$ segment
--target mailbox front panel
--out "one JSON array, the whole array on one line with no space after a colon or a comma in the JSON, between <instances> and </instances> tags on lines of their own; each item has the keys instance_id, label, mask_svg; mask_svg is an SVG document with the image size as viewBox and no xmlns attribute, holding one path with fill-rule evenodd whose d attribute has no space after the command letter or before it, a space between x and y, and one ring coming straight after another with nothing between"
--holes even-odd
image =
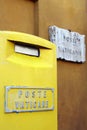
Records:
<instances>
[{"instance_id":1,"label":"mailbox front panel","mask_svg":"<svg viewBox=\"0 0 87 130\"><path fill-rule=\"evenodd\" d=\"M56 52L55 45L54 45L48 41L45 40L31 35L21 33L11 32L6 32L2 31L4 32L0 32L0 83L0 113L1 117L0 124L0 129L3 130L25 130L23 129L32 130L57 130L57 87L56 66ZM15 46L21 46L22 50L17 49L17 51L15 51ZM21 51L22 51L23 48L23 54ZM28 52L28 54L24 53ZM32 48L34 49L29 49Z\"/></svg>"}]
</instances>

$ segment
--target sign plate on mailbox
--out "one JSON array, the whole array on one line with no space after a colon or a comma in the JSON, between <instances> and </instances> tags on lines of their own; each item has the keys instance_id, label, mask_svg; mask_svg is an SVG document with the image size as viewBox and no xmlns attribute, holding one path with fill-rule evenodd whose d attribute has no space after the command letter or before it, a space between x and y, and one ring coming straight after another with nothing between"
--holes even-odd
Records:
<instances>
[{"instance_id":1,"label":"sign plate on mailbox","mask_svg":"<svg viewBox=\"0 0 87 130\"><path fill-rule=\"evenodd\" d=\"M30 112L39 111L54 110L54 89L52 88L32 88L26 87L12 86L8 86L6 87L5 98L5 112Z\"/></svg>"}]
</instances>

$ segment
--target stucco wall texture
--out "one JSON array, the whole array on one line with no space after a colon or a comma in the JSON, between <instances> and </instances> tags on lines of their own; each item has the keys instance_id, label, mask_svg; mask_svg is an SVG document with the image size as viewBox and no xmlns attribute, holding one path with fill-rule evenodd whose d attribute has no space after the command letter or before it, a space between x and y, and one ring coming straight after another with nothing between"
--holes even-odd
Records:
<instances>
[{"instance_id":1,"label":"stucco wall texture","mask_svg":"<svg viewBox=\"0 0 87 130\"><path fill-rule=\"evenodd\" d=\"M87 1L85 0L39 0L35 1L31 0L0 0L0 30L11 30L24 32L37 35L43 38L48 39L49 39L48 32L48 27L51 25L55 25L62 28L67 29L78 32L87 36ZM57 69L58 79L58 106L59 110L58 115L58 126L59 130L87 130L87 60L85 63L81 64L74 63L58 60L57 61L57 65L58 71ZM87 42L87 37L86 39L86 44Z\"/></svg>"}]
</instances>

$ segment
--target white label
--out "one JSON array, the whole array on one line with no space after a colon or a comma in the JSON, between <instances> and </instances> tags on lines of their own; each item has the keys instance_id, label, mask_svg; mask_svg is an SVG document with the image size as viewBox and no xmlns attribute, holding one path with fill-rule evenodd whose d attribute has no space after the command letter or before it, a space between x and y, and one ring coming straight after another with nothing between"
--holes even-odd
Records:
<instances>
[{"instance_id":1,"label":"white label","mask_svg":"<svg viewBox=\"0 0 87 130\"><path fill-rule=\"evenodd\" d=\"M39 50L36 48L31 47L27 46L17 45L15 45L15 52L28 55L35 56L39 56Z\"/></svg>"}]
</instances>

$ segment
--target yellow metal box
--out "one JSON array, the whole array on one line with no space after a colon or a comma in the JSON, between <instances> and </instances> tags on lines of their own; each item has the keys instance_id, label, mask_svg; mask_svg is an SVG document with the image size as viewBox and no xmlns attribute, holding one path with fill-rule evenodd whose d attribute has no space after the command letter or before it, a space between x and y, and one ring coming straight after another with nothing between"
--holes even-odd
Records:
<instances>
[{"instance_id":1,"label":"yellow metal box","mask_svg":"<svg viewBox=\"0 0 87 130\"><path fill-rule=\"evenodd\" d=\"M31 35L23 33L6 31L0 31L0 118L0 130L53 130L57 130L57 87L56 66L56 52L55 45L48 41L44 39Z\"/></svg>"}]
</instances>

